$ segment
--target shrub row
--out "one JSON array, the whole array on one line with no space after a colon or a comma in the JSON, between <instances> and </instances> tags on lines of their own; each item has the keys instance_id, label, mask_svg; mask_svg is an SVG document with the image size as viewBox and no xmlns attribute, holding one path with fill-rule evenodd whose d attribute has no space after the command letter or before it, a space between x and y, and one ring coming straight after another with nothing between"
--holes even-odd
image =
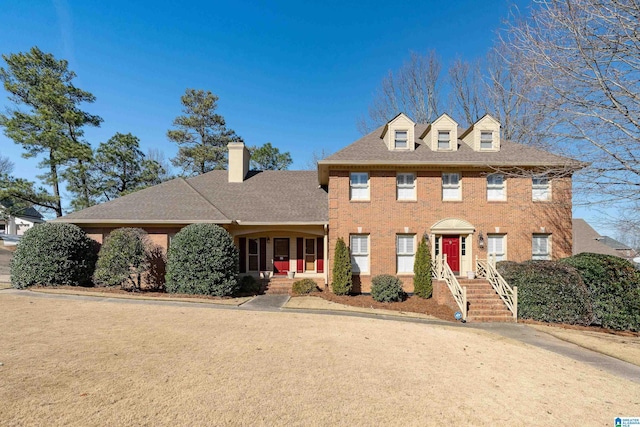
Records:
<instances>
[{"instance_id":1,"label":"shrub row","mask_svg":"<svg viewBox=\"0 0 640 427\"><path fill-rule=\"evenodd\" d=\"M584 253L561 260L562 264L571 266L577 270L581 276L589 291L590 298L593 308L593 319L592 324L613 329L639 331L640 327L640 273L629 261L614 256L589 253Z\"/></svg>"},{"instance_id":2,"label":"shrub row","mask_svg":"<svg viewBox=\"0 0 640 427\"><path fill-rule=\"evenodd\" d=\"M586 325L591 323L593 316L592 306L588 290L576 269L571 266L552 261L529 261L518 263L506 261L497 263L497 269L510 285L518 287L518 317L547 322L553 322Z\"/></svg>"}]
</instances>

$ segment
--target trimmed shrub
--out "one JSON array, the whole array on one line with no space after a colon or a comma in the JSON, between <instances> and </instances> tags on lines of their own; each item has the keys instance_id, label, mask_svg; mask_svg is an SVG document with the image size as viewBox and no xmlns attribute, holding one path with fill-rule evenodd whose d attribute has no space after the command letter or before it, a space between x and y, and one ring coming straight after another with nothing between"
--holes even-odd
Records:
<instances>
[{"instance_id":1,"label":"trimmed shrub","mask_svg":"<svg viewBox=\"0 0 640 427\"><path fill-rule=\"evenodd\" d=\"M139 290L141 286L141 278L143 273L149 271L151 264L150 260L152 249L152 245L146 232L139 228L119 228L114 230L108 235L99 252L93 279L94 283L101 286L120 286L124 289Z\"/></svg>"},{"instance_id":2,"label":"trimmed shrub","mask_svg":"<svg viewBox=\"0 0 640 427\"><path fill-rule=\"evenodd\" d=\"M246 275L241 278L239 283L239 287L235 295L255 295L260 293L262 285L251 275Z\"/></svg>"},{"instance_id":3,"label":"trimmed shrub","mask_svg":"<svg viewBox=\"0 0 640 427\"><path fill-rule=\"evenodd\" d=\"M335 256L332 274L333 281L331 287L334 294L339 295L346 295L350 293L353 285L351 260L349 251L342 237L337 239L334 255Z\"/></svg>"},{"instance_id":4,"label":"trimmed shrub","mask_svg":"<svg viewBox=\"0 0 640 427\"><path fill-rule=\"evenodd\" d=\"M236 292L239 286L237 279L239 260L239 255L231 237L227 231L218 225L210 224L193 224L184 228L174 236L168 251L166 282L166 291L172 293L199 294L217 296L231 296Z\"/></svg>"},{"instance_id":5,"label":"trimmed shrub","mask_svg":"<svg viewBox=\"0 0 640 427\"><path fill-rule=\"evenodd\" d=\"M588 290L576 269L570 266L554 261L527 261L519 264L514 262L497 262L498 271L510 285L518 287L518 317L546 322L552 322L587 325L591 324L592 316L592 308Z\"/></svg>"},{"instance_id":6,"label":"trimmed shrub","mask_svg":"<svg viewBox=\"0 0 640 427\"><path fill-rule=\"evenodd\" d=\"M383 274L376 276L372 279L371 292L373 299L379 302L390 302L403 301L405 294L402 287L402 281L395 276Z\"/></svg>"},{"instance_id":7,"label":"trimmed shrub","mask_svg":"<svg viewBox=\"0 0 640 427\"><path fill-rule=\"evenodd\" d=\"M629 261L614 256L590 253L582 253L559 261L575 267L578 271L589 290L594 314L593 324L611 329L628 330L636 331L640 330L640 274Z\"/></svg>"},{"instance_id":8,"label":"trimmed shrub","mask_svg":"<svg viewBox=\"0 0 640 427\"><path fill-rule=\"evenodd\" d=\"M11 283L14 288L22 289L34 285L49 286L62 285L81 286L90 284L96 261L99 244L88 237L82 229L75 225L63 223L45 223L37 225L25 232L18 245L11 263Z\"/></svg>"},{"instance_id":9,"label":"trimmed shrub","mask_svg":"<svg viewBox=\"0 0 640 427\"><path fill-rule=\"evenodd\" d=\"M315 281L307 278L294 282L292 288L292 292L296 294L308 294L318 289Z\"/></svg>"},{"instance_id":10,"label":"trimmed shrub","mask_svg":"<svg viewBox=\"0 0 640 427\"><path fill-rule=\"evenodd\" d=\"M423 298L431 298L433 291L430 247L423 235L423 237L418 246L415 257L414 270L414 294Z\"/></svg>"}]
</instances>

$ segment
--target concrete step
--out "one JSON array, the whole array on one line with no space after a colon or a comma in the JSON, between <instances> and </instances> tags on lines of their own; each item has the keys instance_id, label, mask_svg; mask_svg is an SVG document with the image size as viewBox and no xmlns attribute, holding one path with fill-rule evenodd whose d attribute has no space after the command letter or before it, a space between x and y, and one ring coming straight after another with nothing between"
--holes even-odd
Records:
<instances>
[{"instance_id":1,"label":"concrete step","mask_svg":"<svg viewBox=\"0 0 640 427\"><path fill-rule=\"evenodd\" d=\"M515 322L512 316L476 316L468 315L467 320L468 322L487 323L515 323Z\"/></svg>"}]
</instances>

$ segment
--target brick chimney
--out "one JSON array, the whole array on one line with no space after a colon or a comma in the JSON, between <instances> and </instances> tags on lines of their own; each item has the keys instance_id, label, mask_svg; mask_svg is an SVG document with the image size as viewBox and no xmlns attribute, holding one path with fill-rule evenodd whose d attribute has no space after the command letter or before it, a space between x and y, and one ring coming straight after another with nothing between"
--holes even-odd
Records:
<instances>
[{"instance_id":1,"label":"brick chimney","mask_svg":"<svg viewBox=\"0 0 640 427\"><path fill-rule=\"evenodd\" d=\"M249 170L250 154L248 150L242 141L237 142L232 142L228 143L228 182L243 182Z\"/></svg>"}]
</instances>

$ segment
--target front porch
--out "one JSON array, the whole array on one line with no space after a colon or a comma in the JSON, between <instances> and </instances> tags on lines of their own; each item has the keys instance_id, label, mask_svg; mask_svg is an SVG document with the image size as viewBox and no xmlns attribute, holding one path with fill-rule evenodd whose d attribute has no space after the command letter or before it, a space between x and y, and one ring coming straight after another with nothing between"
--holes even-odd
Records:
<instances>
[{"instance_id":1,"label":"front porch","mask_svg":"<svg viewBox=\"0 0 640 427\"><path fill-rule=\"evenodd\" d=\"M326 270L327 250L327 236L325 227L317 225L307 225L285 226L266 225L259 227L230 227L229 231L232 235L239 251L239 274L244 275L250 275L260 280L271 283L285 279L293 281L305 278L310 278L320 283L324 287L328 279Z\"/></svg>"}]
</instances>

